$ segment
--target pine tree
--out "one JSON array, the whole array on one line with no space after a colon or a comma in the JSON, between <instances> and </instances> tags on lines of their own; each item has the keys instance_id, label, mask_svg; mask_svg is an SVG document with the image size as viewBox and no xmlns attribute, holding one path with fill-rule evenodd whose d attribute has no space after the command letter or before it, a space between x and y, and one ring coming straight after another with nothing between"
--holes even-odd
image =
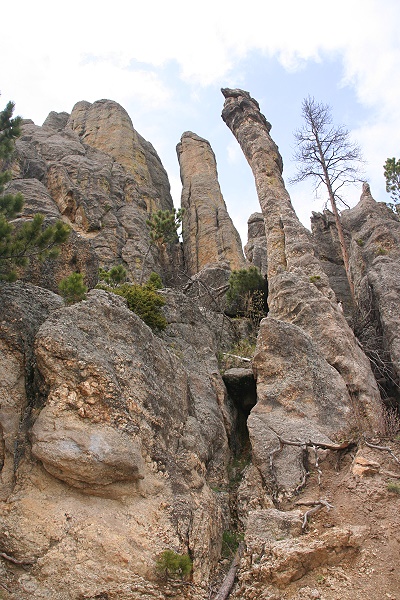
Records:
<instances>
[{"instance_id":1,"label":"pine tree","mask_svg":"<svg viewBox=\"0 0 400 600\"><path fill-rule=\"evenodd\" d=\"M13 117L14 107L13 102L8 102L5 109L0 112L0 280L12 281L17 278L16 268L26 266L30 258L35 256L41 259L48 257L54 257L58 254L60 245L65 242L69 234L69 227L61 221L57 221L54 225L44 227L44 216L38 213L30 220L17 225L13 221L22 210L24 203L23 195L7 193L6 188L12 177L9 167L13 155L15 139L21 134L21 117Z\"/></svg>"},{"instance_id":2,"label":"pine tree","mask_svg":"<svg viewBox=\"0 0 400 600\"><path fill-rule=\"evenodd\" d=\"M400 214L400 160L394 157L387 159L384 165L384 174L386 182L386 190L390 195L393 201L392 203L387 203L388 206L398 214Z\"/></svg>"}]
</instances>

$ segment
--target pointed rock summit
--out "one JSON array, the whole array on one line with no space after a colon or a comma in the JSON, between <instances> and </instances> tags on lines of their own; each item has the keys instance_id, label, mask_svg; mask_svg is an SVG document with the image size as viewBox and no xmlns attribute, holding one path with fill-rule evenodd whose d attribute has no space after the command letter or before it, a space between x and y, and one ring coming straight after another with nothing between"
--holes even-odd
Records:
<instances>
[{"instance_id":1,"label":"pointed rock summit","mask_svg":"<svg viewBox=\"0 0 400 600\"><path fill-rule=\"evenodd\" d=\"M240 237L228 213L218 180L217 168L215 156L208 141L191 132L185 132L177 146L177 150L183 187L181 205L184 210L183 225L183 240L185 260L189 275L194 275L209 264L225 262L232 269L238 269L245 266L245 262Z\"/></svg>"}]
</instances>

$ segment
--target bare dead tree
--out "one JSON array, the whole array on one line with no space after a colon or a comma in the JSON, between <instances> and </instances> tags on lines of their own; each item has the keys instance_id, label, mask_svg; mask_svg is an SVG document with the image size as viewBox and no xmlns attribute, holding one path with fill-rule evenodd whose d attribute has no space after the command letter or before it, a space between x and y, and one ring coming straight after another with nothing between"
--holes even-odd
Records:
<instances>
[{"instance_id":1,"label":"bare dead tree","mask_svg":"<svg viewBox=\"0 0 400 600\"><path fill-rule=\"evenodd\" d=\"M322 185L326 186L333 214L335 219L344 265L352 296L355 302L354 286L351 277L349 265L349 258L340 217L338 205L342 204L348 208L339 192L345 185L361 181L360 174L360 166L363 161L359 147L351 142L349 131L342 125L337 126L333 125L330 105L316 102L314 98L309 96L302 102L302 115L305 122L302 128L295 131L294 135L297 143L297 148L293 157L299 164L298 170L295 176L291 179L291 183L297 183L312 177L315 183L315 192Z\"/></svg>"}]
</instances>

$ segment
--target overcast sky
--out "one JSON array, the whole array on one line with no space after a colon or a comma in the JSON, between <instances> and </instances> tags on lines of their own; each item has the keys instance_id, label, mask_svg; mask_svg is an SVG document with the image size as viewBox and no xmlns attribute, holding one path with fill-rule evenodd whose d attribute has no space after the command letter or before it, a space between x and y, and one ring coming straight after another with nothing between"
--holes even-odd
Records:
<instances>
[{"instance_id":1,"label":"overcast sky","mask_svg":"<svg viewBox=\"0 0 400 600\"><path fill-rule=\"evenodd\" d=\"M279 146L284 162L284 176L287 180L296 169L292 161L294 129L301 126L301 102L308 94L331 106L335 123L344 124L361 147L366 163L365 172L376 201L388 201L383 174L383 164L387 157L400 157L400 2L396 0L338 0L331 2L296 0L237 2L222 0L202 0L195 3L181 0L113 1L71 0L67 2L14 0L7 13L3 10L0 44L0 74L1 108L10 99L16 103L16 112L40 125L51 110L70 112L77 101L110 98L122 104L129 114L137 131L154 145L168 173L175 203L179 205L181 189L175 147L184 131L190 130L209 140L217 158L220 185L229 211L245 244L247 235L247 220L252 212L259 210L252 174L233 136L220 117L224 99L220 87L241 87L257 99L263 112L272 125L271 135ZM321 210L326 199L324 194L316 200L311 185L287 186L300 219L308 226L311 212ZM352 205L359 199L360 188L348 190L347 197Z\"/></svg>"}]
</instances>

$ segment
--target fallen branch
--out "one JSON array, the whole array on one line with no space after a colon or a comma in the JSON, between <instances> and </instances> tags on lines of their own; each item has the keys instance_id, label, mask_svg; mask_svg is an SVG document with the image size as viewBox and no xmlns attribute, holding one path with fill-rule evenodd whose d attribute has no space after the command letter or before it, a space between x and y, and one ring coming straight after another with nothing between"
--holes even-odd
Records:
<instances>
[{"instance_id":1,"label":"fallen branch","mask_svg":"<svg viewBox=\"0 0 400 600\"><path fill-rule=\"evenodd\" d=\"M31 565L35 564L36 560L20 560L13 557L3 552L0 552L0 557L14 564L19 565Z\"/></svg>"},{"instance_id":2,"label":"fallen branch","mask_svg":"<svg viewBox=\"0 0 400 600\"><path fill-rule=\"evenodd\" d=\"M237 355L223 352L223 356L227 356L232 358L236 358L246 362L251 362L251 359Z\"/></svg>"},{"instance_id":3,"label":"fallen branch","mask_svg":"<svg viewBox=\"0 0 400 600\"><path fill-rule=\"evenodd\" d=\"M11 591L6 585L1 582L0 581L0 586L4 589L9 593L11 593Z\"/></svg>"},{"instance_id":4,"label":"fallen branch","mask_svg":"<svg viewBox=\"0 0 400 600\"><path fill-rule=\"evenodd\" d=\"M391 449L391 448L385 446L381 446L370 443L364 438L365 443L368 447L382 451L387 451L398 464L400 464L400 461L395 455Z\"/></svg>"},{"instance_id":5,"label":"fallen branch","mask_svg":"<svg viewBox=\"0 0 400 600\"><path fill-rule=\"evenodd\" d=\"M341 444L330 444L318 442L314 442L310 440L306 442L287 440L276 434L281 444L294 446L301 447L305 446L306 447L319 448L329 450L338 451L349 448L354 442L349 441L344 442Z\"/></svg>"},{"instance_id":6,"label":"fallen branch","mask_svg":"<svg viewBox=\"0 0 400 600\"><path fill-rule=\"evenodd\" d=\"M243 542L241 542L238 547L238 549L233 560L230 568L221 586L214 599L215 600L226 600L230 593L233 586L237 571L244 548Z\"/></svg>"},{"instance_id":7,"label":"fallen branch","mask_svg":"<svg viewBox=\"0 0 400 600\"><path fill-rule=\"evenodd\" d=\"M296 502L296 505L313 506L310 510L306 511L303 516L302 529L303 533L309 522L309 518L313 515L317 513L325 507L328 511L333 508L333 505L324 500L320 500L316 501L300 501Z\"/></svg>"}]
</instances>

